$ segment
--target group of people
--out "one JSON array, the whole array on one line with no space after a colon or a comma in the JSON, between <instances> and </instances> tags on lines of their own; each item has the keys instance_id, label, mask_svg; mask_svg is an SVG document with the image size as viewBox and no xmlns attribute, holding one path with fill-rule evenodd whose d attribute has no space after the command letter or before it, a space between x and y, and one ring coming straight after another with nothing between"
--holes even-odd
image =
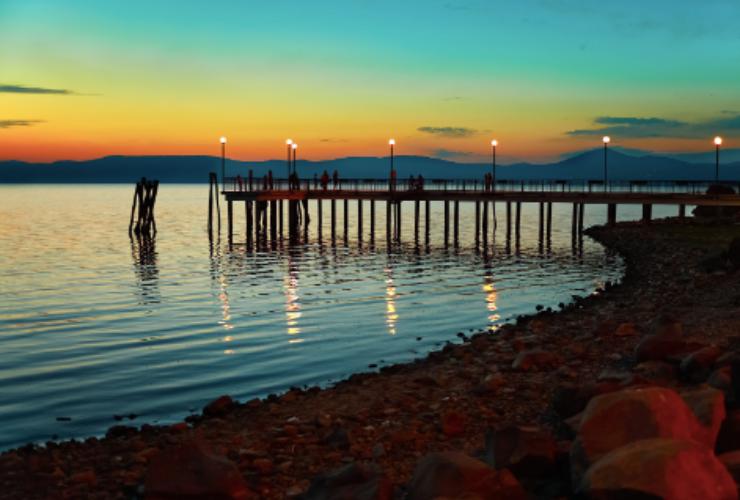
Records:
<instances>
[{"instance_id":1,"label":"group of people","mask_svg":"<svg viewBox=\"0 0 740 500\"><path fill-rule=\"evenodd\" d=\"M484 183L485 191L490 191L495 190L495 181L492 173L486 173L484 176Z\"/></svg>"},{"instance_id":2,"label":"group of people","mask_svg":"<svg viewBox=\"0 0 740 500\"><path fill-rule=\"evenodd\" d=\"M325 169L319 178L315 173L313 181L315 190L319 188L319 183L323 191L328 190L330 182L333 184L333 189L341 189L341 181L338 171L335 170L330 178L328 171ZM235 179L235 188L241 191L247 190L252 192L254 181L252 170L249 170L247 181L238 174ZM412 191L420 191L424 190L425 180L422 175L415 176L409 175L407 190ZM272 171L270 170L262 177L262 190L275 190L274 180ZM289 190L300 190L300 179L295 171L289 175L288 182L288 186ZM389 189L394 192L397 188L397 173L395 169L390 172ZM492 174L485 174L485 181L486 191L490 191L492 186Z\"/></svg>"},{"instance_id":3,"label":"group of people","mask_svg":"<svg viewBox=\"0 0 740 500\"><path fill-rule=\"evenodd\" d=\"M328 189L330 178L328 173L325 169L320 179L321 186L324 191ZM341 189L341 183L338 171L334 170L331 180L333 181L333 189ZM314 182L316 186L316 176Z\"/></svg>"}]
</instances>

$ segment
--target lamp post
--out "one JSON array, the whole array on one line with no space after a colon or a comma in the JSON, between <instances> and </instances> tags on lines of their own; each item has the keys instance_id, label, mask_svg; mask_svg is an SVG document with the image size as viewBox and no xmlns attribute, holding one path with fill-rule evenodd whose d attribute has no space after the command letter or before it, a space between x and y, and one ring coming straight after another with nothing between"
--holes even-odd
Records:
<instances>
[{"instance_id":1,"label":"lamp post","mask_svg":"<svg viewBox=\"0 0 740 500\"><path fill-rule=\"evenodd\" d=\"M492 190L495 191L496 189L496 150L499 142L495 139L491 141L492 151Z\"/></svg>"},{"instance_id":2,"label":"lamp post","mask_svg":"<svg viewBox=\"0 0 740 500\"><path fill-rule=\"evenodd\" d=\"M288 178L290 177L291 169L291 146L293 143L292 139L288 139L286 140L287 160L287 172Z\"/></svg>"},{"instance_id":3,"label":"lamp post","mask_svg":"<svg viewBox=\"0 0 740 500\"><path fill-rule=\"evenodd\" d=\"M394 169L394 150L395 142L394 138L389 140L390 152L390 168L391 176Z\"/></svg>"},{"instance_id":4,"label":"lamp post","mask_svg":"<svg viewBox=\"0 0 740 500\"><path fill-rule=\"evenodd\" d=\"M222 136L220 139L221 149L221 155L222 163L221 161L222 171L222 191L225 191L225 146L227 141L226 137Z\"/></svg>"},{"instance_id":5,"label":"lamp post","mask_svg":"<svg viewBox=\"0 0 740 500\"><path fill-rule=\"evenodd\" d=\"M719 161L720 147L722 143L722 137L719 136L715 137L714 142L716 149L716 155L715 178L715 183L718 183L719 179Z\"/></svg>"},{"instance_id":6,"label":"lamp post","mask_svg":"<svg viewBox=\"0 0 740 500\"><path fill-rule=\"evenodd\" d=\"M293 143L292 142L291 147L293 154L293 173L296 174L297 174L296 167L296 152L298 147L297 143Z\"/></svg>"},{"instance_id":7,"label":"lamp post","mask_svg":"<svg viewBox=\"0 0 740 500\"><path fill-rule=\"evenodd\" d=\"M604 136L602 140L603 140L604 148L604 191L608 190L607 189L607 153L608 145L610 142L610 137L608 136Z\"/></svg>"}]
</instances>

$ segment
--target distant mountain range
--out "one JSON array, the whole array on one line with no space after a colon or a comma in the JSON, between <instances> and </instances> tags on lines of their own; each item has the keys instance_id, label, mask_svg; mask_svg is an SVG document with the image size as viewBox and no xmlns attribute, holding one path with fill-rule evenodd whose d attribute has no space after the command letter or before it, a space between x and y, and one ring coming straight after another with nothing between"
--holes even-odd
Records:
<instances>
[{"instance_id":1,"label":"distant mountain range","mask_svg":"<svg viewBox=\"0 0 740 500\"><path fill-rule=\"evenodd\" d=\"M89 161L60 161L42 164L17 161L0 161L0 183L132 183L142 177L156 179L166 183L196 183L207 182L209 171L217 172L220 177L221 158L206 156L110 156ZM610 150L608 156L608 175L611 180L713 180L715 171L713 154L680 154L668 156L633 154ZM519 163L497 166L497 177L503 180L561 179L566 180L603 179L603 150L596 148L550 164ZM419 156L399 156L394 161L400 178L421 174L428 179L450 178L467 179L479 179L492 168L488 163L458 163L446 160ZM330 175L337 170L342 178L378 179L387 178L390 160L386 157L349 157L330 160L318 161L299 160L296 165L300 177L320 176L325 169ZM241 175L245 177L251 168L258 178L271 169L275 177L285 177L287 170L284 160L275 160L250 162L226 160L226 176ZM724 180L740 180L740 150L722 151L722 158L736 161L723 161L720 166L720 178Z\"/></svg>"}]
</instances>

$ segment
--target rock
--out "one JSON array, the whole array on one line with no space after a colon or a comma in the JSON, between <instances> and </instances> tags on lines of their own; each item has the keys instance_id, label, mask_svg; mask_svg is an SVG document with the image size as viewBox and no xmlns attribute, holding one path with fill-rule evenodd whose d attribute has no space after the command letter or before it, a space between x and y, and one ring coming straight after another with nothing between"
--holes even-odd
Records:
<instances>
[{"instance_id":1,"label":"rock","mask_svg":"<svg viewBox=\"0 0 740 500\"><path fill-rule=\"evenodd\" d=\"M734 237L730 243L727 253L727 258L730 262L734 268L740 267L740 237Z\"/></svg>"},{"instance_id":2,"label":"rock","mask_svg":"<svg viewBox=\"0 0 740 500\"><path fill-rule=\"evenodd\" d=\"M589 401L595 396L612 392L624 389L636 381L633 379L619 381L611 380L600 381L596 383L583 385L570 383L561 385L556 388L551 403L553 410L562 418L568 418L583 411Z\"/></svg>"},{"instance_id":3,"label":"rock","mask_svg":"<svg viewBox=\"0 0 740 500\"><path fill-rule=\"evenodd\" d=\"M711 373L714 362L721 354L720 349L715 346L707 346L686 356L681 362L680 367L681 374L684 379L690 382L695 383L705 382Z\"/></svg>"},{"instance_id":4,"label":"rock","mask_svg":"<svg viewBox=\"0 0 740 500\"><path fill-rule=\"evenodd\" d=\"M629 322L627 323L623 323L618 326L614 332L614 336L619 337L631 337L640 335L636 328L635 324Z\"/></svg>"},{"instance_id":5,"label":"rock","mask_svg":"<svg viewBox=\"0 0 740 500\"><path fill-rule=\"evenodd\" d=\"M473 390L476 394L490 394L495 393L506 384L506 379L502 374L498 373L488 373L481 381Z\"/></svg>"},{"instance_id":6,"label":"rock","mask_svg":"<svg viewBox=\"0 0 740 500\"><path fill-rule=\"evenodd\" d=\"M313 480L308 490L303 496L303 500L391 500L393 496L393 486L386 476L381 473L377 467L353 463L334 471L320 476Z\"/></svg>"},{"instance_id":7,"label":"rock","mask_svg":"<svg viewBox=\"0 0 740 500\"><path fill-rule=\"evenodd\" d=\"M342 449L349 449L351 444L349 435L347 431L343 427L336 426L326 434L324 436L322 440L323 443L335 448Z\"/></svg>"},{"instance_id":8,"label":"rock","mask_svg":"<svg viewBox=\"0 0 740 500\"><path fill-rule=\"evenodd\" d=\"M539 349L521 351L517 356L512 364L512 368L516 370L527 371L548 371L556 368L563 363L563 359L557 354Z\"/></svg>"},{"instance_id":9,"label":"rock","mask_svg":"<svg viewBox=\"0 0 740 500\"><path fill-rule=\"evenodd\" d=\"M408 486L407 500L425 500L439 498L459 499L466 498L480 500L494 500L503 499L522 500L526 498L525 492L513 474L506 469L498 471L482 462L464 454L455 452L429 453L417 464L412 478Z\"/></svg>"},{"instance_id":10,"label":"rock","mask_svg":"<svg viewBox=\"0 0 740 500\"><path fill-rule=\"evenodd\" d=\"M721 463L722 463L733 478L736 484L736 485L740 485L740 450L722 454L717 457Z\"/></svg>"},{"instance_id":11,"label":"rock","mask_svg":"<svg viewBox=\"0 0 740 500\"><path fill-rule=\"evenodd\" d=\"M163 451L153 457L147 470L145 484L146 497L151 500L185 498L251 499L256 497L248 488L236 465L224 457L215 455L202 444L195 442L190 442Z\"/></svg>"},{"instance_id":12,"label":"rock","mask_svg":"<svg viewBox=\"0 0 740 500\"><path fill-rule=\"evenodd\" d=\"M726 395L732 388L731 366L722 366L712 372L707 381L708 385L723 391Z\"/></svg>"},{"instance_id":13,"label":"rock","mask_svg":"<svg viewBox=\"0 0 740 500\"><path fill-rule=\"evenodd\" d=\"M702 344L691 342L676 338L672 335L664 335L651 335L644 338L636 347L635 354L638 362L654 360L663 361L670 361L704 347Z\"/></svg>"},{"instance_id":14,"label":"rock","mask_svg":"<svg viewBox=\"0 0 740 500\"><path fill-rule=\"evenodd\" d=\"M640 378L652 384L659 385L670 385L676 381L677 369L672 365L663 361L646 361L636 365L633 369L633 373Z\"/></svg>"},{"instance_id":15,"label":"rock","mask_svg":"<svg viewBox=\"0 0 740 500\"><path fill-rule=\"evenodd\" d=\"M662 498L680 500L686 499L719 500L737 499L737 493L734 481L723 465L708 448L696 442L665 438L658 438L636 441L619 448L604 456L589 469L580 485L579 492L590 498Z\"/></svg>"},{"instance_id":16,"label":"rock","mask_svg":"<svg viewBox=\"0 0 740 500\"><path fill-rule=\"evenodd\" d=\"M95 486L97 483L97 477L94 471L90 469L76 473L69 477L69 481L72 483L81 484L85 484L91 487Z\"/></svg>"},{"instance_id":17,"label":"rock","mask_svg":"<svg viewBox=\"0 0 740 500\"><path fill-rule=\"evenodd\" d=\"M726 415L724 403L724 394L719 390L706 386L698 386L700 387L682 390L679 394L684 401L697 418L700 426L695 435L697 440L708 445L712 449L714 448L722 421L724 420Z\"/></svg>"},{"instance_id":18,"label":"rock","mask_svg":"<svg viewBox=\"0 0 740 500\"><path fill-rule=\"evenodd\" d=\"M735 409L728 412L720 427L716 443L716 450L717 454L732 451L740 450L740 409Z\"/></svg>"},{"instance_id":19,"label":"rock","mask_svg":"<svg viewBox=\"0 0 740 500\"><path fill-rule=\"evenodd\" d=\"M230 410L235 406L235 403L229 395L223 395L215 400L207 404L203 409L203 415L210 417L217 417L225 415Z\"/></svg>"},{"instance_id":20,"label":"rock","mask_svg":"<svg viewBox=\"0 0 740 500\"><path fill-rule=\"evenodd\" d=\"M489 430L486 435L486 452L487 462L497 470L508 468L518 479L535 478L546 476L554 472L557 452L557 443L550 435L535 427L510 426L499 430Z\"/></svg>"},{"instance_id":21,"label":"rock","mask_svg":"<svg viewBox=\"0 0 740 500\"><path fill-rule=\"evenodd\" d=\"M638 440L660 437L699 441L710 449L714 443L707 440L708 433L681 397L674 390L658 387L647 388L628 389L598 396L591 400L584 411L578 430L577 436L571 448L571 469L575 484L579 484L581 476L589 466L611 451Z\"/></svg>"},{"instance_id":22,"label":"rock","mask_svg":"<svg viewBox=\"0 0 740 500\"><path fill-rule=\"evenodd\" d=\"M683 337L683 330L682 323L679 322L670 318L661 318L658 325L656 330L655 335L667 338L680 339Z\"/></svg>"},{"instance_id":23,"label":"rock","mask_svg":"<svg viewBox=\"0 0 740 500\"><path fill-rule=\"evenodd\" d=\"M462 435L464 433L467 420L465 415L456 411L448 411L441 416L441 429L444 434L449 437L454 437Z\"/></svg>"}]
</instances>

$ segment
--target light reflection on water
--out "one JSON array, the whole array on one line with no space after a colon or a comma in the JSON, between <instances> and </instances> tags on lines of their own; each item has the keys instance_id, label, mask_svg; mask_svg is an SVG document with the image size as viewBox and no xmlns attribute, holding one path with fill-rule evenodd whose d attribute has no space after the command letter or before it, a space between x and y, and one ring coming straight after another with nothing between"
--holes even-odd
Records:
<instances>
[{"instance_id":1,"label":"light reflection on water","mask_svg":"<svg viewBox=\"0 0 740 500\"><path fill-rule=\"evenodd\" d=\"M230 249L222 242L209 243L206 233L206 186L161 186L157 209L157 240L128 240L127 227L132 186L0 186L0 329L0 448L57 436L64 438L100 434L114 422L113 415L140 414L133 423L176 421L222 393L245 399L305 384L323 384L367 368L372 363L383 365L417 358L447 341L456 341L456 332L496 327L518 315L533 312L536 304L553 307L620 275L622 262L586 238L581 251L573 251L570 235L570 206L553 206L553 236L544 248L537 235L537 206L523 206L521 243L504 241L503 206L499 206L496 239L486 256L473 251L473 207L461 204L460 249L443 249L440 225L432 227L429 249L413 245L413 210L404 210L404 244L386 248L384 210L378 208L375 241L371 243L367 219L363 247L357 246L355 219L349 221L348 247L343 246L343 203L337 204L337 247L332 247L328 233L330 212L324 205L323 244L316 243L316 220L312 221L308 245L279 245L276 251L249 252L242 244ZM585 225L605 221L605 207L588 207ZM236 242L243 240L243 207L236 204ZM639 217L639 208L620 209L620 218ZM442 206L432 205L432 222L442 219ZM57 422L56 417L71 417L70 422Z\"/></svg>"}]
</instances>

